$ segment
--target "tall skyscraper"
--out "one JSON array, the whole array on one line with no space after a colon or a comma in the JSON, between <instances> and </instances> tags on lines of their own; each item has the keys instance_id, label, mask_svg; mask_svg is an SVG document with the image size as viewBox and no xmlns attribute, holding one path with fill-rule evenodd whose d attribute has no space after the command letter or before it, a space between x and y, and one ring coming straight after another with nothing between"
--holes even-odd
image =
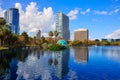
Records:
<instances>
[{"instance_id":1,"label":"tall skyscraper","mask_svg":"<svg viewBox=\"0 0 120 80\"><path fill-rule=\"evenodd\" d=\"M35 34L36 39L40 39L41 35L41 31L39 29Z\"/></svg>"},{"instance_id":2,"label":"tall skyscraper","mask_svg":"<svg viewBox=\"0 0 120 80\"><path fill-rule=\"evenodd\" d=\"M74 31L74 40L81 40L79 41L89 40L88 36L89 37L88 29L78 29Z\"/></svg>"},{"instance_id":3,"label":"tall skyscraper","mask_svg":"<svg viewBox=\"0 0 120 80\"><path fill-rule=\"evenodd\" d=\"M5 19L8 25L9 25L9 29L10 29L12 33L19 34L19 10L15 8L11 8L5 11Z\"/></svg>"},{"instance_id":4,"label":"tall skyscraper","mask_svg":"<svg viewBox=\"0 0 120 80\"><path fill-rule=\"evenodd\" d=\"M59 12L58 14L57 12L56 19L56 29L59 33L58 37L60 37L66 40L69 40L70 39L70 35L69 24L69 17L67 16L61 12Z\"/></svg>"}]
</instances>

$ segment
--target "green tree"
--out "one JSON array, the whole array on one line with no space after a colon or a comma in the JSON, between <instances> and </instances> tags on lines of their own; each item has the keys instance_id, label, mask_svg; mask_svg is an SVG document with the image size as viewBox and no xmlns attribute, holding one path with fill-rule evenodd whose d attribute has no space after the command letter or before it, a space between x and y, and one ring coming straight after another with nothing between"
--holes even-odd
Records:
<instances>
[{"instance_id":1,"label":"green tree","mask_svg":"<svg viewBox=\"0 0 120 80\"><path fill-rule=\"evenodd\" d=\"M25 40L25 43L27 43L29 38L28 34L26 32L22 32L22 34L20 35L24 36Z\"/></svg>"},{"instance_id":2,"label":"green tree","mask_svg":"<svg viewBox=\"0 0 120 80\"><path fill-rule=\"evenodd\" d=\"M45 43L46 41L44 36L43 35L40 39L41 44Z\"/></svg>"},{"instance_id":3,"label":"green tree","mask_svg":"<svg viewBox=\"0 0 120 80\"><path fill-rule=\"evenodd\" d=\"M53 32L51 31L47 34L51 37L53 37Z\"/></svg>"},{"instance_id":4,"label":"green tree","mask_svg":"<svg viewBox=\"0 0 120 80\"><path fill-rule=\"evenodd\" d=\"M3 32L3 43L4 45L8 45L9 39L9 38L11 35L12 34L10 30L9 31L7 27L4 27Z\"/></svg>"},{"instance_id":5,"label":"green tree","mask_svg":"<svg viewBox=\"0 0 120 80\"><path fill-rule=\"evenodd\" d=\"M58 31L54 31L55 40L54 38L55 44L56 42L56 38L59 34Z\"/></svg>"},{"instance_id":6,"label":"green tree","mask_svg":"<svg viewBox=\"0 0 120 80\"><path fill-rule=\"evenodd\" d=\"M48 43L52 43L53 41L53 37L52 39L53 35L53 32L51 31L49 31L48 35L49 35L48 39Z\"/></svg>"},{"instance_id":7,"label":"green tree","mask_svg":"<svg viewBox=\"0 0 120 80\"><path fill-rule=\"evenodd\" d=\"M18 35L14 34L12 34L11 37L11 41L9 41L13 43L12 44L16 43L18 40Z\"/></svg>"},{"instance_id":8,"label":"green tree","mask_svg":"<svg viewBox=\"0 0 120 80\"><path fill-rule=\"evenodd\" d=\"M9 43L8 42L9 35L11 35L11 31L9 30L8 26L3 18L0 18L0 46L2 46Z\"/></svg>"},{"instance_id":9,"label":"green tree","mask_svg":"<svg viewBox=\"0 0 120 80\"><path fill-rule=\"evenodd\" d=\"M58 31L54 31L54 35L56 38L59 34Z\"/></svg>"},{"instance_id":10,"label":"green tree","mask_svg":"<svg viewBox=\"0 0 120 80\"><path fill-rule=\"evenodd\" d=\"M4 18L0 17L0 27L1 27L6 24L6 22Z\"/></svg>"}]
</instances>

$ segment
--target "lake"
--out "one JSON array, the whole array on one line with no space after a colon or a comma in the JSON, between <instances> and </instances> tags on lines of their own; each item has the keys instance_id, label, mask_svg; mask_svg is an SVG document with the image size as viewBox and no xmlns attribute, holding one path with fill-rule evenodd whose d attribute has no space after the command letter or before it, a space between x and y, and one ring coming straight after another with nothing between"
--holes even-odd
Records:
<instances>
[{"instance_id":1,"label":"lake","mask_svg":"<svg viewBox=\"0 0 120 80\"><path fill-rule=\"evenodd\" d=\"M0 51L0 80L120 80L120 47L118 46L93 46L89 47L79 47L67 49L63 51L51 52L53 51L45 51L41 50L38 48L31 48L15 49Z\"/></svg>"}]
</instances>

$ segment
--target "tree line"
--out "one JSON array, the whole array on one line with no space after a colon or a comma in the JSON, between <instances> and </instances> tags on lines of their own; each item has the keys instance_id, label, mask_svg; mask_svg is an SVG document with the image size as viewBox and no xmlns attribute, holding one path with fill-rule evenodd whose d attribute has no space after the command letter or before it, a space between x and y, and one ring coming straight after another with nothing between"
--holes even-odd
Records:
<instances>
[{"instance_id":1,"label":"tree line","mask_svg":"<svg viewBox=\"0 0 120 80\"><path fill-rule=\"evenodd\" d=\"M39 45L43 44L44 43L50 44L55 43L59 40L58 39L57 37L59 33L56 31L52 32L51 30L48 34L49 37L45 37L43 36L39 39L38 39L35 37L33 37L33 38L28 35L27 32L22 32L22 34L20 35L12 33L10 29L8 24L6 24L6 22L4 18L0 18L0 47L11 47L24 46ZM54 39L53 37L54 35Z\"/></svg>"},{"instance_id":2,"label":"tree line","mask_svg":"<svg viewBox=\"0 0 120 80\"><path fill-rule=\"evenodd\" d=\"M27 32L22 32L22 34L20 35L14 34L11 32L8 24L6 24L6 20L5 22L4 18L0 18L0 47L5 47L3 46L7 47L11 47L24 46L39 45L41 45L45 43L50 44L58 43L56 42L61 39L63 39L57 35L59 35L59 32L57 31L49 31L48 33L48 37L44 37L43 35L40 39L38 39L35 37L33 37L33 38L28 35ZM82 41L76 40L78 41L68 41L69 45L72 46L82 46L97 45L104 45L102 46L107 45L115 45L120 46L120 41L110 41L112 42L105 40L99 41L101 40L95 39L97 40L91 40L87 41L87 40Z\"/></svg>"},{"instance_id":3,"label":"tree line","mask_svg":"<svg viewBox=\"0 0 120 80\"><path fill-rule=\"evenodd\" d=\"M97 39L95 40L90 40L86 41L88 40L80 41L78 40L74 41L76 40L70 41L69 40L69 45L72 46L89 46L93 45L98 46L120 46L120 41L116 41L102 40L101 41Z\"/></svg>"}]
</instances>

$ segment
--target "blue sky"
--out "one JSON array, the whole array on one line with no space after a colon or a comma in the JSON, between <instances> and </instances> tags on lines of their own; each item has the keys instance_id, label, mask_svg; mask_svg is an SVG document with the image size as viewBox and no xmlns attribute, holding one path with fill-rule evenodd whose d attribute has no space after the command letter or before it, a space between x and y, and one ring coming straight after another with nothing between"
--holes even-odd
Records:
<instances>
[{"instance_id":1,"label":"blue sky","mask_svg":"<svg viewBox=\"0 0 120 80\"><path fill-rule=\"evenodd\" d=\"M71 39L73 39L74 30L80 28L86 28L90 31L89 32L90 39L94 39L111 38L120 38L120 0L8 0L0 0L1 6L1 8L3 11L9 8L14 7L15 7L15 4L18 3L22 6L22 11L26 12L27 13L26 7L27 9L28 5L31 6L32 8L32 4L30 5L31 1L32 2L36 3L37 11L37 12L41 12L46 13L46 17L47 15L51 16L55 15L58 12L62 12L70 17L70 25ZM22 27L21 30L23 32L25 27ZM28 28L26 28L25 31L29 31ZM46 32L48 32L42 28L39 29L41 29ZM42 9L46 8L46 12ZM52 18L50 17L49 17L48 20ZM49 14L50 12L52 14L50 15ZM47 22L51 23L50 21ZM28 11L29 13L29 10ZM25 15L24 16L25 18ZM22 21L22 18L21 19Z\"/></svg>"}]
</instances>

